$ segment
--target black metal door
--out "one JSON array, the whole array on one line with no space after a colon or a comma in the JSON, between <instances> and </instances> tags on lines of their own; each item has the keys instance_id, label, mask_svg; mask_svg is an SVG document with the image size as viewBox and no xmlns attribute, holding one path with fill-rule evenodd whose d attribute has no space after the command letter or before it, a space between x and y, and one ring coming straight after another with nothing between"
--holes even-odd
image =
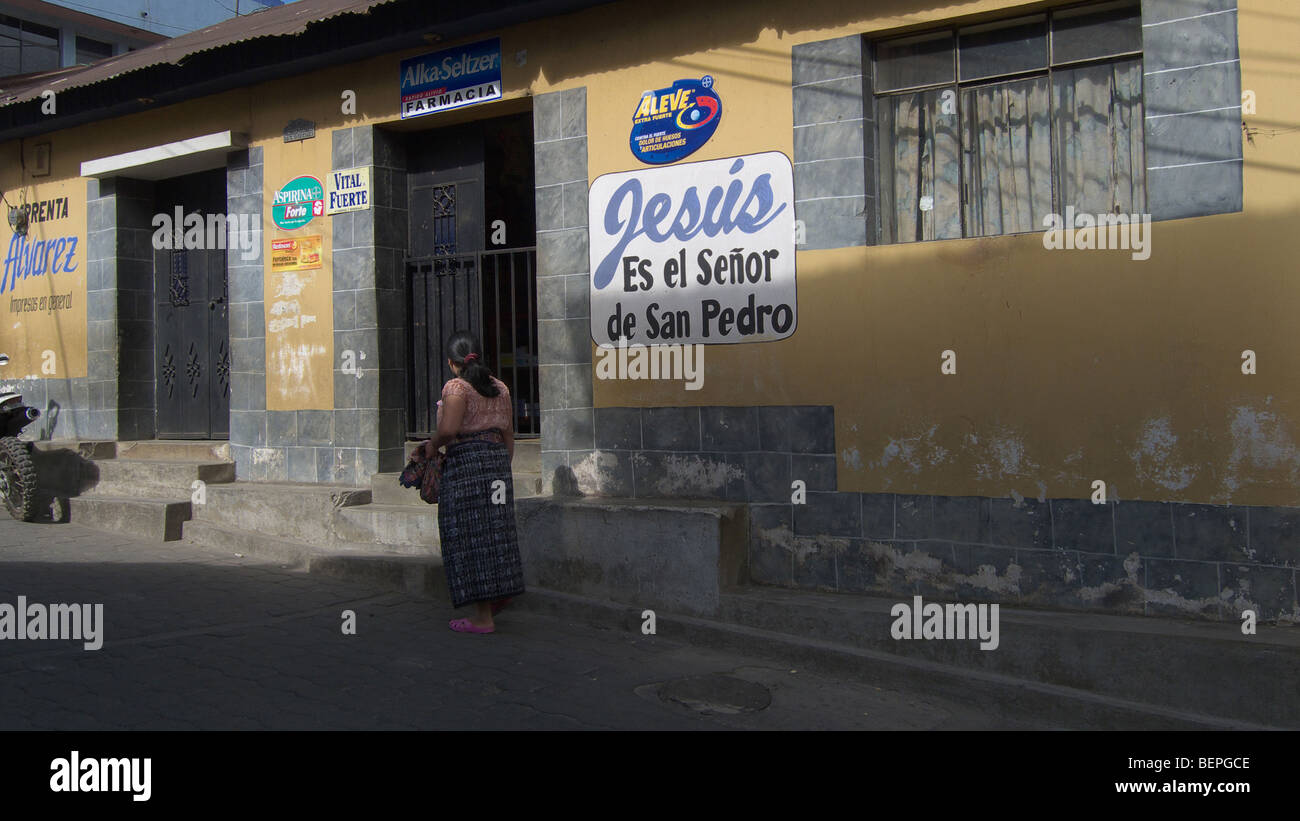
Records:
<instances>
[{"instance_id":1,"label":"black metal door","mask_svg":"<svg viewBox=\"0 0 1300 821\"><path fill-rule=\"evenodd\" d=\"M411 330L408 384L408 432L415 437L429 436L435 427L436 404L443 384L452 377L444 347L451 334L464 329L482 337L482 289L479 256L484 244L483 205L484 192L482 126L471 125L424 134L411 146L408 176L409 194L409 251L406 268L408 288L408 326Z\"/></svg>"},{"instance_id":2,"label":"black metal door","mask_svg":"<svg viewBox=\"0 0 1300 821\"><path fill-rule=\"evenodd\" d=\"M159 438L200 439L223 439L229 437L230 356L226 251L219 246L225 243L225 175L222 169L160 182L157 187L157 209L174 217L176 206L181 206L184 214L198 213L203 219L202 241L195 244L193 233L185 244L193 247L154 250L157 434Z\"/></svg>"}]
</instances>

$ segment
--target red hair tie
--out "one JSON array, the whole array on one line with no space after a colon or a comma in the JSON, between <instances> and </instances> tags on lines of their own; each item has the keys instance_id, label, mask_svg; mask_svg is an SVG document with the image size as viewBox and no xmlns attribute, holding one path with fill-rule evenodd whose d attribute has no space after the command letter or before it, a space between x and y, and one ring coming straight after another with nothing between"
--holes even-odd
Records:
<instances>
[{"instance_id":1,"label":"red hair tie","mask_svg":"<svg viewBox=\"0 0 1300 821\"><path fill-rule=\"evenodd\" d=\"M465 356L465 361L467 362L475 360L479 358L477 353L472 353Z\"/></svg>"}]
</instances>

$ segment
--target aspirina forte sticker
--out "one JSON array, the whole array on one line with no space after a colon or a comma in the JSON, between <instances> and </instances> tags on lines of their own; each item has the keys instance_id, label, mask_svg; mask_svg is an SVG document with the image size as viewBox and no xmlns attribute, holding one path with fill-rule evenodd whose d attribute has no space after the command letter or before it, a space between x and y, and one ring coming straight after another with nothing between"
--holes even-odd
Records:
<instances>
[{"instance_id":1,"label":"aspirina forte sticker","mask_svg":"<svg viewBox=\"0 0 1300 821\"><path fill-rule=\"evenodd\" d=\"M713 88L713 77L707 76L700 79L677 80L670 88L644 92L634 113L630 141L631 152L642 162L657 165L671 163L689 156L708 141L717 129L722 115L721 99Z\"/></svg>"},{"instance_id":2,"label":"aspirina forte sticker","mask_svg":"<svg viewBox=\"0 0 1300 821\"><path fill-rule=\"evenodd\" d=\"M601 346L670 344L677 343L724 344L781 340L793 334L797 321L793 175L790 160L779 151L603 175L594 181L589 192L592 339Z\"/></svg>"},{"instance_id":3,"label":"aspirina forte sticker","mask_svg":"<svg viewBox=\"0 0 1300 821\"><path fill-rule=\"evenodd\" d=\"M305 226L315 217L320 217L325 215L324 187L320 180L312 176L300 176L287 183L273 195L272 215L275 225L282 229L291 230Z\"/></svg>"}]
</instances>

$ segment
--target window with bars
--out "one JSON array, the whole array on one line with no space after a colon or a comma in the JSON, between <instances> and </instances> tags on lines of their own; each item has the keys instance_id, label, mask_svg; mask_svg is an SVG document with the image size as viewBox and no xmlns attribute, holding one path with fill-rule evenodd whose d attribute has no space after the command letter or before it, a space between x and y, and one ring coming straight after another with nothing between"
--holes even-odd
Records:
<instances>
[{"instance_id":1,"label":"window with bars","mask_svg":"<svg viewBox=\"0 0 1300 821\"><path fill-rule=\"evenodd\" d=\"M875 42L874 51L881 243L893 243L1042 231L1044 217L1070 207L1085 213L1141 213L1146 207L1143 140L1142 35L1139 4L1134 0L1091 4L973 26L954 27Z\"/></svg>"},{"instance_id":2,"label":"window with bars","mask_svg":"<svg viewBox=\"0 0 1300 821\"><path fill-rule=\"evenodd\" d=\"M60 42L58 29L6 15L0 15L0 76L31 73L52 70L60 67Z\"/></svg>"},{"instance_id":3,"label":"window with bars","mask_svg":"<svg viewBox=\"0 0 1300 821\"><path fill-rule=\"evenodd\" d=\"M110 57L114 54L112 44L77 35L75 40L77 65L87 65Z\"/></svg>"}]
</instances>

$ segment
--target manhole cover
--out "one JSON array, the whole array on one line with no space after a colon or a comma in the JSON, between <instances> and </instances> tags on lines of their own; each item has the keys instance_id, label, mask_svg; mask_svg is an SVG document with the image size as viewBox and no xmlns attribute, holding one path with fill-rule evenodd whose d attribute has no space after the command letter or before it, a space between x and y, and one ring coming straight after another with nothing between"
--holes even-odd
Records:
<instances>
[{"instance_id":1,"label":"manhole cover","mask_svg":"<svg viewBox=\"0 0 1300 821\"><path fill-rule=\"evenodd\" d=\"M770 692L762 685L727 675L715 674L685 678L669 682L659 690L659 697L664 701L680 705L704 714L736 714L760 711L768 707L771 701Z\"/></svg>"}]
</instances>

